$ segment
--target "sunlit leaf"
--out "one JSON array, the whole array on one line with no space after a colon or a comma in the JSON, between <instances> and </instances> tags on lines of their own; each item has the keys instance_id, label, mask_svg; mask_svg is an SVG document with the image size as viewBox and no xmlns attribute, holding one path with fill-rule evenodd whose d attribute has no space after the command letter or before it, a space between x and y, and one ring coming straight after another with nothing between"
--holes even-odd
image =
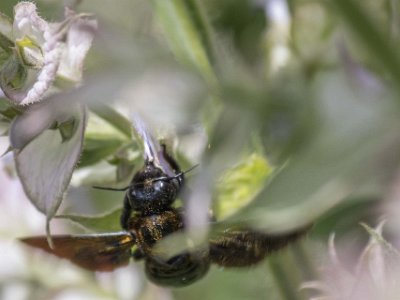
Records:
<instances>
[{"instance_id":1,"label":"sunlit leaf","mask_svg":"<svg viewBox=\"0 0 400 300\"><path fill-rule=\"evenodd\" d=\"M213 211L218 220L223 219L236 212L242 207L248 204L260 191L266 182L268 176L272 173L273 169L265 158L258 154L254 153L243 159L243 161L233 168L226 171L217 182L217 187Z\"/></svg>"},{"instance_id":2,"label":"sunlit leaf","mask_svg":"<svg viewBox=\"0 0 400 300\"><path fill-rule=\"evenodd\" d=\"M76 126L73 136L68 140L63 141L61 134L58 130L44 130L32 140L24 146L22 150L15 150L15 160L18 173L25 191L30 200L37 209L45 214L49 220L54 216L63 198L65 192L68 186L74 169L79 159L82 147L83 137L86 121L86 112L84 107L78 105L75 106L73 115L76 121ZM16 135L25 128L33 123L24 120L20 125L18 130L14 129L13 135Z\"/></svg>"}]
</instances>

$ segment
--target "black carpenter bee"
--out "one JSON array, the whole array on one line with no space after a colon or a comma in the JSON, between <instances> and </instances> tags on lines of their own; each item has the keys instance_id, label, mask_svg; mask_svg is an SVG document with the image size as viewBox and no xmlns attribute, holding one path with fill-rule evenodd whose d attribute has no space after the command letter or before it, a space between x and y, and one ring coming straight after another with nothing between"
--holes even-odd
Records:
<instances>
[{"instance_id":1,"label":"black carpenter bee","mask_svg":"<svg viewBox=\"0 0 400 300\"><path fill-rule=\"evenodd\" d=\"M45 236L21 238L21 241L31 246L39 248L59 257L67 259L83 268L94 271L110 271L127 264L131 258L135 260L144 260L147 278L158 285L179 287L188 285L202 278L207 272L211 263L226 267L242 267L254 265L272 252L281 249L304 234L307 229L303 228L293 232L274 236L248 229L234 229L226 230L216 237L210 238L208 247L195 250L188 250L168 259L153 252L156 242L171 234L184 230L184 210L172 206L184 183L184 176L186 172L181 171L176 161L167 153L165 146L156 144L140 122L136 120L135 127L144 144L145 161L143 168L136 173L128 187L123 189L101 188L112 190L126 190L120 222L123 230L119 232L98 234L70 235L57 235L52 237L54 247L50 248Z\"/></svg>"}]
</instances>

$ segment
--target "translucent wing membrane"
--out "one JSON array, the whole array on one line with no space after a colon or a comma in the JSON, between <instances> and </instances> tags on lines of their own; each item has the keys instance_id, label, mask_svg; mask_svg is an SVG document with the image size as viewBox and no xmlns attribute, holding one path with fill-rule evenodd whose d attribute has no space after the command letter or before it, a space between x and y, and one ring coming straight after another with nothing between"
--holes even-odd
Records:
<instances>
[{"instance_id":1,"label":"translucent wing membrane","mask_svg":"<svg viewBox=\"0 0 400 300\"><path fill-rule=\"evenodd\" d=\"M134 114L132 118L135 131L139 138L142 140L144 149L144 157L146 161L154 162L155 163L159 165L157 154L160 150L159 144L155 141L153 137L150 133L148 129L138 114Z\"/></svg>"},{"instance_id":2,"label":"translucent wing membrane","mask_svg":"<svg viewBox=\"0 0 400 300\"><path fill-rule=\"evenodd\" d=\"M158 167L159 167L169 176L173 176L180 172L179 166L175 162L167 153L164 145L160 145L156 139L155 140L153 136L148 128L142 120L138 114L134 114L132 118L135 131L138 137L142 140L144 151L144 157L145 161L152 162Z\"/></svg>"},{"instance_id":3,"label":"translucent wing membrane","mask_svg":"<svg viewBox=\"0 0 400 300\"><path fill-rule=\"evenodd\" d=\"M123 231L114 233L79 235L57 235L52 237L54 245L53 250L49 247L46 236L31 237L19 239L24 243L30 246L38 248L59 257L67 259L79 266L92 271L111 271L117 268L128 264L131 257L131 247L136 243L134 236L128 232Z\"/></svg>"}]
</instances>

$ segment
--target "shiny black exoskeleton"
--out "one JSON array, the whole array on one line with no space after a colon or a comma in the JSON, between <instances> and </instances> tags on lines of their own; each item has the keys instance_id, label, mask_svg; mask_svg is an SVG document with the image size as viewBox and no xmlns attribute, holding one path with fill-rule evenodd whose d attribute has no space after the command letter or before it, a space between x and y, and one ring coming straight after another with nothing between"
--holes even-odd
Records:
<instances>
[{"instance_id":1,"label":"shiny black exoskeleton","mask_svg":"<svg viewBox=\"0 0 400 300\"><path fill-rule=\"evenodd\" d=\"M148 215L158 214L169 209L175 200L183 183L183 174L177 169L177 176L172 177L165 174L161 169L157 167L151 162L146 162L142 170L136 173L132 180L124 199L124 205L121 220L121 227L128 230L128 221L132 211L136 212L143 216Z\"/></svg>"},{"instance_id":2,"label":"shiny black exoskeleton","mask_svg":"<svg viewBox=\"0 0 400 300\"><path fill-rule=\"evenodd\" d=\"M153 162L146 161L143 168L135 174L130 184L124 199L124 205L121 217L121 226L125 229L135 234L137 248L132 255L136 260L145 259L145 268L147 276L151 281L160 285L177 286L187 285L197 280L202 277L208 272L209 264L208 251L186 252L171 258L167 260L160 256L157 256L151 251L156 242L170 234L184 229L182 209L175 209L171 206L177 197L184 181L184 174L179 168L177 163L166 153L162 155L167 158L169 164L176 175L172 176L168 176L161 168L155 166Z\"/></svg>"},{"instance_id":3,"label":"shiny black exoskeleton","mask_svg":"<svg viewBox=\"0 0 400 300\"><path fill-rule=\"evenodd\" d=\"M184 219L183 210L172 207L184 183L184 174L171 156L165 151L165 147L161 146L160 165L156 165L154 160L146 159L143 168L136 173L128 187L123 189L101 188L112 190L125 190L126 192L120 221L123 231L119 232L100 234L76 235L57 235L52 237L54 248L50 248L45 236L23 238L21 241L31 246L39 248L60 257L65 258L84 268L95 271L111 271L128 263L131 257L137 260L144 260L146 275L153 282L160 285L180 287L188 285L202 278L207 272L211 263L226 267L243 267L253 265L264 259L267 255L284 247L289 243L295 241L307 231L308 227L301 228L285 234L272 235L242 227L229 229L222 232L216 237L210 238L208 248L186 251L168 259L160 253L155 253L154 247L158 241L173 233L184 230ZM153 152L149 151L148 157L152 158Z\"/></svg>"}]
</instances>

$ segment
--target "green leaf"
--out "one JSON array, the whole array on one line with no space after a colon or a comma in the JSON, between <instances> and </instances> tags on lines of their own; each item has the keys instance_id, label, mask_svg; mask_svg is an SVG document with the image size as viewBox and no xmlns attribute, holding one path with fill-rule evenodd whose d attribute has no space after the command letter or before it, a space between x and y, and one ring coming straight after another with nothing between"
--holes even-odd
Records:
<instances>
[{"instance_id":1,"label":"green leaf","mask_svg":"<svg viewBox=\"0 0 400 300\"><path fill-rule=\"evenodd\" d=\"M85 138L84 147L81 158L79 162L79 167L83 167L87 166L92 165L109 156L115 153L118 148L122 146L123 142L122 140L113 138L108 136L102 136L100 135L96 137L91 136L91 137Z\"/></svg>"},{"instance_id":2,"label":"green leaf","mask_svg":"<svg viewBox=\"0 0 400 300\"><path fill-rule=\"evenodd\" d=\"M236 166L226 171L217 182L217 187L213 211L218 220L223 219L233 214L249 203L260 191L265 184L268 177L272 173L273 169L267 160L259 154L253 153Z\"/></svg>"},{"instance_id":3,"label":"green leaf","mask_svg":"<svg viewBox=\"0 0 400 300\"><path fill-rule=\"evenodd\" d=\"M14 45L13 40L13 36L12 32L13 28L12 20L7 16L0 12L0 48L1 48L6 52L10 54L11 52L12 54L12 48Z\"/></svg>"},{"instance_id":4,"label":"green leaf","mask_svg":"<svg viewBox=\"0 0 400 300\"><path fill-rule=\"evenodd\" d=\"M69 215L58 215L54 218L65 219L72 221L77 224L90 231L97 232L111 232L120 231L121 229L120 221L119 221L121 213L121 208L117 208L104 214L92 216L78 215L71 214Z\"/></svg>"},{"instance_id":5,"label":"green leaf","mask_svg":"<svg viewBox=\"0 0 400 300\"><path fill-rule=\"evenodd\" d=\"M157 16L158 16L173 52L179 59L196 67L208 82L212 84L216 83L217 80L213 70L204 44L203 45L202 35L195 23L196 19L199 23L199 18L192 19L192 17L194 10L190 11L190 8L193 9L193 1L189 7L188 6L185 0L172 0L168 1L162 0L153 0L153 2Z\"/></svg>"},{"instance_id":6,"label":"green leaf","mask_svg":"<svg viewBox=\"0 0 400 300\"><path fill-rule=\"evenodd\" d=\"M104 159L107 159L109 163L117 165L119 164L121 159L128 159L131 140L131 125L123 116L109 107L101 105L94 108L94 114L90 114L85 136L84 147L80 161L79 167L83 167L92 165Z\"/></svg>"},{"instance_id":7,"label":"green leaf","mask_svg":"<svg viewBox=\"0 0 400 300\"><path fill-rule=\"evenodd\" d=\"M27 78L27 70L21 63L16 56L13 55L7 60L1 68L0 73L0 86L4 93L8 98L12 99L19 96L19 93L24 93L19 90L23 88Z\"/></svg>"},{"instance_id":8,"label":"green leaf","mask_svg":"<svg viewBox=\"0 0 400 300\"><path fill-rule=\"evenodd\" d=\"M35 136L29 143L24 146L22 150L15 150L15 159L17 171L25 192L32 203L37 209L46 215L48 221L54 216L63 198L80 155L83 143L83 138L86 122L86 112L83 106L77 105L71 108L70 112L76 120L77 124L77 129L74 134L69 140L63 141L61 136L58 131L44 129L40 134ZM20 126L14 126L11 131L10 136L14 136L14 140L25 130L33 126L32 120L24 117L30 114L25 114L16 120ZM43 106L41 111L43 114L52 110L47 106Z\"/></svg>"},{"instance_id":9,"label":"green leaf","mask_svg":"<svg viewBox=\"0 0 400 300\"><path fill-rule=\"evenodd\" d=\"M15 117L21 113L21 110L14 107L6 100L4 99L0 99L0 115L1 115L6 119L9 121L10 121Z\"/></svg>"},{"instance_id":10,"label":"green leaf","mask_svg":"<svg viewBox=\"0 0 400 300\"><path fill-rule=\"evenodd\" d=\"M65 121L58 125L58 129L60 132L62 139L63 142L67 141L73 137L77 128L77 123L75 119L76 118L70 118L69 120Z\"/></svg>"}]
</instances>

